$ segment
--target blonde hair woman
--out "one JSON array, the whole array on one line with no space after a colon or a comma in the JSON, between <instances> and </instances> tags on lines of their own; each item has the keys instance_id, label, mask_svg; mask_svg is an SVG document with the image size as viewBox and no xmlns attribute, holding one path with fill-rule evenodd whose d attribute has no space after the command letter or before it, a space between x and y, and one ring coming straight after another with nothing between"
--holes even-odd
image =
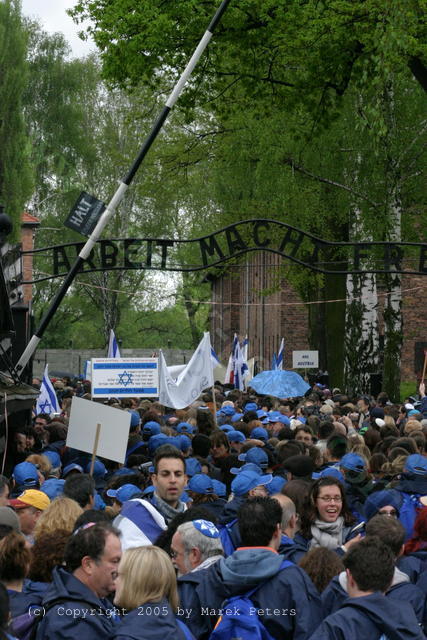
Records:
<instances>
[{"instance_id":1,"label":"blonde hair woman","mask_svg":"<svg viewBox=\"0 0 427 640\"><path fill-rule=\"evenodd\" d=\"M170 557L160 548L153 546L146 546L127 550L122 557L119 565L114 604L119 607L129 611L117 628L112 640L165 640L169 638L176 640L184 640L192 637L188 629L174 617L178 604L176 576Z\"/></svg>"},{"instance_id":2,"label":"blonde hair woman","mask_svg":"<svg viewBox=\"0 0 427 640\"><path fill-rule=\"evenodd\" d=\"M76 520L84 511L75 500L64 496L59 496L53 500L49 506L40 516L36 524L34 531L34 538L37 539L42 535L51 533L59 529L67 532L71 535Z\"/></svg>"}]
</instances>

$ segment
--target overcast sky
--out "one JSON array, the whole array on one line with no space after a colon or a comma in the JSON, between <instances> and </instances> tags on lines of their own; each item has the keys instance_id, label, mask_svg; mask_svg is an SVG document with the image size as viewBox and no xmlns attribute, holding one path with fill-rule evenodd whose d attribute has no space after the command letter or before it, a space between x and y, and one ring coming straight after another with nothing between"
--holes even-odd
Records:
<instances>
[{"instance_id":1,"label":"overcast sky","mask_svg":"<svg viewBox=\"0 0 427 640\"><path fill-rule=\"evenodd\" d=\"M59 32L63 33L67 41L71 46L74 57L82 57L95 50L95 46L93 42L83 41L78 38L77 33L82 29L82 25L76 25L68 14L66 14L66 9L73 7L76 3L76 0L22 0L22 14L38 20L46 31L50 33Z\"/></svg>"}]
</instances>

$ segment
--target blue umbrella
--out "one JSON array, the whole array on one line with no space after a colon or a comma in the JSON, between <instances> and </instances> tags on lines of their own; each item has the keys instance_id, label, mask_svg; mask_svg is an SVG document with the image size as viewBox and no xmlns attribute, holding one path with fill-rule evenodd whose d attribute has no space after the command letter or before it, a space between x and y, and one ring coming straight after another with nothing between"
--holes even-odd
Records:
<instances>
[{"instance_id":1,"label":"blue umbrella","mask_svg":"<svg viewBox=\"0 0 427 640\"><path fill-rule=\"evenodd\" d=\"M289 398L303 396L310 386L300 375L293 371L279 370L272 370L270 371L264 371L256 375L249 383L251 388L259 394L264 395L270 395L279 398Z\"/></svg>"}]
</instances>

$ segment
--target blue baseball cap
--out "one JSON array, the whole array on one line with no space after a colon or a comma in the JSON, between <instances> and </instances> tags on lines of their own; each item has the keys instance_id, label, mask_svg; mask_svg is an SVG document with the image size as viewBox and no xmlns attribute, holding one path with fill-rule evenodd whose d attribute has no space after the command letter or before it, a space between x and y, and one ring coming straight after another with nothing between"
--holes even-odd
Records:
<instances>
[{"instance_id":1,"label":"blue baseball cap","mask_svg":"<svg viewBox=\"0 0 427 640\"><path fill-rule=\"evenodd\" d=\"M120 487L116 490L112 489L108 489L106 493L107 496L115 499L122 504L138 494L141 494L142 490L135 485L131 484L125 484Z\"/></svg>"},{"instance_id":2,"label":"blue baseball cap","mask_svg":"<svg viewBox=\"0 0 427 640\"><path fill-rule=\"evenodd\" d=\"M370 520L373 516L377 514L382 507L391 506L395 508L398 515L403 501L401 494L392 488L391 490L384 490L371 493L367 498L364 504L364 513L366 520Z\"/></svg>"},{"instance_id":3,"label":"blue baseball cap","mask_svg":"<svg viewBox=\"0 0 427 640\"><path fill-rule=\"evenodd\" d=\"M197 474L201 473L202 470L201 463L195 458L190 457L185 460L186 475L190 477L191 477Z\"/></svg>"},{"instance_id":4,"label":"blue baseball cap","mask_svg":"<svg viewBox=\"0 0 427 640\"><path fill-rule=\"evenodd\" d=\"M237 475L243 471L248 470L252 471L260 475L262 475L262 469L257 464L248 462L241 467L232 467L229 472L233 474L233 475Z\"/></svg>"},{"instance_id":5,"label":"blue baseball cap","mask_svg":"<svg viewBox=\"0 0 427 640\"><path fill-rule=\"evenodd\" d=\"M149 435L151 436L156 435L161 433L161 428L160 426L157 422L153 421L147 421L149 422L145 423L142 429L142 433L145 435Z\"/></svg>"},{"instance_id":6,"label":"blue baseball cap","mask_svg":"<svg viewBox=\"0 0 427 640\"><path fill-rule=\"evenodd\" d=\"M28 462L23 462L18 464L14 467L12 475L15 481L17 486L33 487L39 484L39 478L36 466L32 463Z\"/></svg>"},{"instance_id":7,"label":"blue baseball cap","mask_svg":"<svg viewBox=\"0 0 427 640\"><path fill-rule=\"evenodd\" d=\"M265 475L260 475L252 471L248 470L243 470L234 479L231 484L231 489L233 493L237 496L241 496L247 493L252 489L260 485L266 485L271 482L273 477L271 474Z\"/></svg>"},{"instance_id":8,"label":"blue baseball cap","mask_svg":"<svg viewBox=\"0 0 427 640\"><path fill-rule=\"evenodd\" d=\"M49 478L41 485L40 490L48 496L51 501L57 497L63 494L63 488L65 483L64 479Z\"/></svg>"},{"instance_id":9,"label":"blue baseball cap","mask_svg":"<svg viewBox=\"0 0 427 640\"><path fill-rule=\"evenodd\" d=\"M131 417L130 424L130 428L131 430L135 429L139 426L141 422L141 418L139 413L137 411L128 409L129 410L127 410Z\"/></svg>"},{"instance_id":10,"label":"blue baseball cap","mask_svg":"<svg viewBox=\"0 0 427 640\"><path fill-rule=\"evenodd\" d=\"M231 422L239 422L243 418L243 414L241 413L234 413L231 417Z\"/></svg>"},{"instance_id":11,"label":"blue baseball cap","mask_svg":"<svg viewBox=\"0 0 427 640\"><path fill-rule=\"evenodd\" d=\"M242 461L248 463L254 463L263 469L267 469L269 460L268 456L265 451L259 447L253 447L245 453L240 454L238 457L239 461Z\"/></svg>"},{"instance_id":12,"label":"blue baseball cap","mask_svg":"<svg viewBox=\"0 0 427 640\"><path fill-rule=\"evenodd\" d=\"M211 478L206 474L202 473L198 473L193 476L190 480L187 488L192 491L199 494L205 495L214 494L214 487Z\"/></svg>"},{"instance_id":13,"label":"blue baseball cap","mask_svg":"<svg viewBox=\"0 0 427 640\"><path fill-rule=\"evenodd\" d=\"M188 436L183 433L178 435L174 438L177 448L180 450L184 452L188 451L191 447L192 445L191 440Z\"/></svg>"},{"instance_id":14,"label":"blue baseball cap","mask_svg":"<svg viewBox=\"0 0 427 640\"><path fill-rule=\"evenodd\" d=\"M138 472L137 470L128 468L126 467L122 467L114 472L112 477L130 474L137 474Z\"/></svg>"},{"instance_id":15,"label":"blue baseball cap","mask_svg":"<svg viewBox=\"0 0 427 640\"><path fill-rule=\"evenodd\" d=\"M267 442L267 441L269 437L267 430L262 427L256 427L256 428L252 430L251 435L250 433L251 438L262 440L263 442Z\"/></svg>"},{"instance_id":16,"label":"blue baseball cap","mask_svg":"<svg viewBox=\"0 0 427 640\"><path fill-rule=\"evenodd\" d=\"M241 431L233 430L228 432L227 433L227 437L230 443L236 442L237 443L241 443L246 441L246 437L245 436Z\"/></svg>"},{"instance_id":17,"label":"blue baseball cap","mask_svg":"<svg viewBox=\"0 0 427 640\"><path fill-rule=\"evenodd\" d=\"M271 482L266 485L267 490L270 496L280 492L285 484L287 483L287 481L284 477L280 476L274 476Z\"/></svg>"},{"instance_id":18,"label":"blue baseball cap","mask_svg":"<svg viewBox=\"0 0 427 640\"><path fill-rule=\"evenodd\" d=\"M236 412L234 407L230 405L226 405L226 406L221 408L218 412L220 414L226 415L227 416L231 416L235 414Z\"/></svg>"},{"instance_id":19,"label":"blue baseball cap","mask_svg":"<svg viewBox=\"0 0 427 640\"><path fill-rule=\"evenodd\" d=\"M220 427L221 432L222 431L228 433L234 431L234 429L231 425L225 424Z\"/></svg>"},{"instance_id":20,"label":"blue baseball cap","mask_svg":"<svg viewBox=\"0 0 427 640\"><path fill-rule=\"evenodd\" d=\"M61 465L61 459L59 455L56 451L47 450L42 452L42 455L49 459L50 462L53 469L58 469Z\"/></svg>"},{"instance_id":21,"label":"blue baseball cap","mask_svg":"<svg viewBox=\"0 0 427 640\"><path fill-rule=\"evenodd\" d=\"M254 411L256 412L258 409L258 405L254 402L249 402L245 404L244 409L245 412Z\"/></svg>"},{"instance_id":22,"label":"blue baseball cap","mask_svg":"<svg viewBox=\"0 0 427 640\"><path fill-rule=\"evenodd\" d=\"M405 473L423 476L427 476L427 459L420 454L413 454L408 456L405 463L403 471Z\"/></svg>"},{"instance_id":23,"label":"blue baseball cap","mask_svg":"<svg viewBox=\"0 0 427 640\"><path fill-rule=\"evenodd\" d=\"M345 481L344 476L336 467L330 466L332 467L328 467L320 472L315 472L311 475L313 479L317 479L325 477L332 477L344 484Z\"/></svg>"},{"instance_id":24,"label":"blue baseball cap","mask_svg":"<svg viewBox=\"0 0 427 640\"><path fill-rule=\"evenodd\" d=\"M342 457L340 463L339 461L339 466L344 469L353 471L361 473L366 470L366 465L365 461L359 454L353 453L347 453Z\"/></svg>"},{"instance_id":25,"label":"blue baseball cap","mask_svg":"<svg viewBox=\"0 0 427 640\"><path fill-rule=\"evenodd\" d=\"M196 427L195 427L187 422L180 422L176 427L176 431L179 433L187 433L194 434L196 431Z\"/></svg>"},{"instance_id":26,"label":"blue baseball cap","mask_svg":"<svg viewBox=\"0 0 427 640\"><path fill-rule=\"evenodd\" d=\"M220 533L216 526L210 521L200 519L192 521L194 527L201 533L205 536L211 538L220 538Z\"/></svg>"},{"instance_id":27,"label":"blue baseball cap","mask_svg":"<svg viewBox=\"0 0 427 640\"><path fill-rule=\"evenodd\" d=\"M107 472L107 470L105 466L100 460L96 459L95 458L93 473L93 477L100 478L104 478ZM85 467L85 471L86 473L90 473L91 462L88 462Z\"/></svg>"},{"instance_id":28,"label":"blue baseball cap","mask_svg":"<svg viewBox=\"0 0 427 640\"><path fill-rule=\"evenodd\" d=\"M167 435L163 433L160 433L153 435L149 438L148 443L148 449L151 455L154 453L156 449L163 445L168 443L169 439Z\"/></svg>"},{"instance_id":29,"label":"blue baseball cap","mask_svg":"<svg viewBox=\"0 0 427 640\"><path fill-rule=\"evenodd\" d=\"M290 419L279 411L273 411L269 412L268 417L269 422L273 422L275 423L279 422L288 426L290 425Z\"/></svg>"},{"instance_id":30,"label":"blue baseball cap","mask_svg":"<svg viewBox=\"0 0 427 640\"><path fill-rule=\"evenodd\" d=\"M264 418L266 418L268 414L267 413L265 410L260 409L256 411L257 415L259 419Z\"/></svg>"},{"instance_id":31,"label":"blue baseball cap","mask_svg":"<svg viewBox=\"0 0 427 640\"><path fill-rule=\"evenodd\" d=\"M226 485L223 483L215 479L212 479L212 483L214 488L214 493L219 497L225 497L227 492L226 489Z\"/></svg>"},{"instance_id":32,"label":"blue baseball cap","mask_svg":"<svg viewBox=\"0 0 427 640\"><path fill-rule=\"evenodd\" d=\"M84 471L82 466L76 463L69 463L63 470L62 475L64 479L70 472L75 471L80 472L78 473L83 473Z\"/></svg>"}]
</instances>

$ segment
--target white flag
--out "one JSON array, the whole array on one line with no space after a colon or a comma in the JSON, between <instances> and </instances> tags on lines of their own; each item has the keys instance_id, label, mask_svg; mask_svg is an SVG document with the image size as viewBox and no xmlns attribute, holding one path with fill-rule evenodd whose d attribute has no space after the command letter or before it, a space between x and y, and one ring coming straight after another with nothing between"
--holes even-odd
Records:
<instances>
[{"instance_id":1,"label":"white flag","mask_svg":"<svg viewBox=\"0 0 427 640\"><path fill-rule=\"evenodd\" d=\"M169 373L165 359L161 350L159 356L159 400L161 404L177 409L181 409L187 407L195 401L205 389L212 387L214 383L211 359L211 350L210 335L207 331L184 370L179 375L175 381Z\"/></svg>"},{"instance_id":2,"label":"white flag","mask_svg":"<svg viewBox=\"0 0 427 640\"><path fill-rule=\"evenodd\" d=\"M48 414L59 413L60 411L56 394L48 375L48 365L46 365L40 389L40 394L38 397L36 405L36 414L44 413Z\"/></svg>"},{"instance_id":3,"label":"white flag","mask_svg":"<svg viewBox=\"0 0 427 640\"><path fill-rule=\"evenodd\" d=\"M121 357L117 341L113 330L111 328L110 333L107 358L119 358Z\"/></svg>"}]
</instances>

